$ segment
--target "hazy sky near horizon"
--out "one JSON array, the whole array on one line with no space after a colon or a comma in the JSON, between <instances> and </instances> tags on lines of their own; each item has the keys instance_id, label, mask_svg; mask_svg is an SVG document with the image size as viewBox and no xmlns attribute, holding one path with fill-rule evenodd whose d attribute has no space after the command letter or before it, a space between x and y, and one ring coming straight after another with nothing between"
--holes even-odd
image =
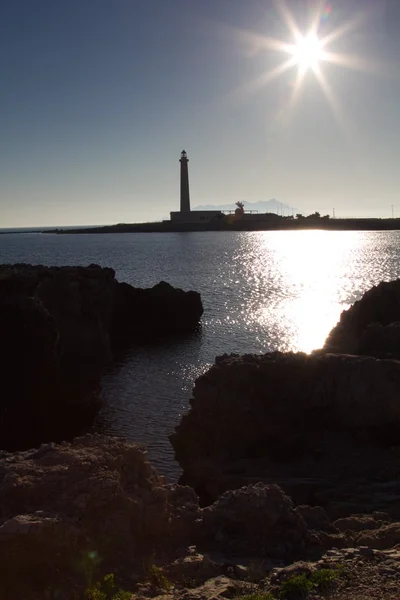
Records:
<instances>
[{"instance_id":1,"label":"hazy sky near horizon","mask_svg":"<svg viewBox=\"0 0 400 600\"><path fill-rule=\"evenodd\" d=\"M351 57L347 65L320 62L321 72L329 86L329 99L311 69L306 73L295 102L291 102L298 67L293 67L266 82L266 74L288 59L288 55L268 46L267 37L290 43L294 40L274 0L5 0L0 6L0 227L46 225L95 224L156 220L169 217L169 211L179 209L179 156L182 149L188 150L192 206L274 198L305 213L317 210L325 214L335 207L337 216L391 216L391 204L400 217L400 0L331 0L325 3L319 23L320 39L344 27L345 33L325 46L327 51ZM307 31L318 0L286 0L302 33Z\"/></svg>"}]
</instances>

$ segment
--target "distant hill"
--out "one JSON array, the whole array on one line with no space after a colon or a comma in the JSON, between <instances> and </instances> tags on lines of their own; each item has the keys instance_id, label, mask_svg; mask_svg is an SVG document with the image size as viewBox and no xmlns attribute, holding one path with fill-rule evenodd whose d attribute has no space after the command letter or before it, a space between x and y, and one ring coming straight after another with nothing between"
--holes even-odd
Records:
<instances>
[{"instance_id":1,"label":"distant hill","mask_svg":"<svg viewBox=\"0 0 400 600\"><path fill-rule=\"evenodd\" d=\"M244 210L256 210L261 213L271 212L281 214L290 215L291 215L293 210L296 215L297 209L279 202L275 199L271 199L266 201L250 202L244 201ZM236 207L235 202L227 204L215 205L200 205L193 208L192 210L234 210Z\"/></svg>"}]
</instances>

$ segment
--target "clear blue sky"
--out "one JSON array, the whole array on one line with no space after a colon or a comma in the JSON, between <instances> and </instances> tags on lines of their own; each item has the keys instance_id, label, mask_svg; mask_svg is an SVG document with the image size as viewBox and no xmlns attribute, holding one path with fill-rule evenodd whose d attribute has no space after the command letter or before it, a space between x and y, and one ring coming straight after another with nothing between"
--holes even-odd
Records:
<instances>
[{"instance_id":1,"label":"clear blue sky","mask_svg":"<svg viewBox=\"0 0 400 600\"><path fill-rule=\"evenodd\" d=\"M335 117L312 71L306 74L297 103L289 109L296 67L255 90L248 84L289 57L257 43L252 36L273 37L291 43L292 38L272 0L3 0L0 10L0 227L42 225L95 224L163 219L179 206L179 152L184 148L188 151L192 205L276 199L307 213L315 210L343 215L391 215L391 204L400 217L400 2L396 0L331 0L323 14L319 35L323 37L362 13L365 19L327 47L330 51L354 55L374 69L355 70L325 62L320 66L340 105L339 119ZM302 31L306 31L313 0L286 0Z\"/></svg>"}]
</instances>

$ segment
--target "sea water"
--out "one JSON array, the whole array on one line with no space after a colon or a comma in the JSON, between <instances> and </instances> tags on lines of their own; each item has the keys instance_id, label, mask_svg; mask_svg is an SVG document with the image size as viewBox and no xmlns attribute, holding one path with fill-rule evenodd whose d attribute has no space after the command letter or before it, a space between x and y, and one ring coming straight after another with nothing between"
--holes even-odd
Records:
<instances>
[{"instance_id":1,"label":"sea water","mask_svg":"<svg viewBox=\"0 0 400 600\"><path fill-rule=\"evenodd\" d=\"M61 235L30 233L0 235L0 263L26 262L47 265L86 265L93 263L114 268L118 279L140 287L152 286L162 280L187 290L194 289L202 294L204 313L199 332L178 341L132 349L104 375L102 395L104 403L95 424L96 430L119 435L146 444L151 459L160 472L174 479L179 472L167 437L186 410L195 379L213 363L215 356L225 353L261 353L273 350L310 351L323 345L326 336L339 319L341 311L347 308L374 284L400 277L400 232L316 231L150 233L142 234L75 234Z\"/></svg>"}]
</instances>

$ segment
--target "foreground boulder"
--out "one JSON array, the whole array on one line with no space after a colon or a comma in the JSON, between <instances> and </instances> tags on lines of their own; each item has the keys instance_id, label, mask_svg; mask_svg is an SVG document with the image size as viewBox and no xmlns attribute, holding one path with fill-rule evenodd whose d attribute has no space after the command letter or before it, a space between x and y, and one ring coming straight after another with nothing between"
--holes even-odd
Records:
<instances>
[{"instance_id":1,"label":"foreground boulder","mask_svg":"<svg viewBox=\"0 0 400 600\"><path fill-rule=\"evenodd\" d=\"M91 422L98 407L97 392L100 375L104 366L110 363L115 353L128 344L153 341L157 338L191 332L196 328L203 310L199 293L176 289L163 282L146 291L116 282L114 270L93 265L86 267L48 267L25 265L0 265L0 374L1 384L0 415L0 448L14 449L30 447L44 441L56 441L84 432Z\"/></svg>"},{"instance_id":2,"label":"foreground boulder","mask_svg":"<svg viewBox=\"0 0 400 600\"><path fill-rule=\"evenodd\" d=\"M214 366L196 381L190 410L182 419L171 439L177 459L183 470L180 483L193 486L204 504L212 502L223 492L256 482L277 483L299 504L322 505L333 516L338 517L357 512L384 510L399 517L400 510L400 362L366 357L328 354L273 353L264 355L226 356L217 358Z\"/></svg>"},{"instance_id":3,"label":"foreground boulder","mask_svg":"<svg viewBox=\"0 0 400 600\"><path fill-rule=\"evenodd\" d=\"M68 443L43 445L37 450L8 454L3 452L0 458L0 598L26 598L35 591L78 586L81 590L91 578L109 572L128 572L132 574L141 570L143 561L156 552L161 553L189 542L199 512L198 501L193 491L188 488L168 486L147 461L143 447L113 438L88 435Z\"/></svg>"},{"instance_id":4,"label":"foreground boulder","mask_svg":"<svg viewBox=\"0 0 400 600\"><path fill-rule=\"evenodd\" d=\"M383 282L367 291L360 300L356 302L347 310L342 312L339 322L330 333L324 345L324 350L330 352L367 355L382 358L400 358L400 279L389 282Z\"/></svg>"},{"instance_id":5,"label":"foreground boulder","mask_svg":"<svg viewBox=\"0 0 400 600\"><path fill-rule=\"evenodd\" d=\"M254 584L271 576L271 584L304 566L296 565L283 572L282 568L296 560L319 560L326 550L344 560L343 555L333 548L361 547L358 553L354 548L350 555L372 557L374 548L385 550L399 543L400 527L385 514L357 515L331 523L323 509L304 506L295 508L291 499L276 485L255 484L223 494L214 504L201 509L193 489L166 483L149 464L143 447L120 439L97 435L87 435L68 443L42 445L39 449L13 453L0 452L0 598L22 600L101 598L100 594L85 595L83 591L109 573L113 573L118 586L135 593L136 598L149 598L166 594L172 598L236 597L254 591ZM319 565L307 567L312 570Z\"/></svg>"},{"instance_id":6,"label":"foreground boulder","mask_svg":"<svg viewBox=\"0 0 400 600\"><path fill-rule=\"evenodd\" d=\"M291 560L295 557L299 558L306 553L306 548L310 545L311 539L305 522L299 513L295 512L291 499L283 493L277 485L265 485L260 483L232 491L228 491L219 497L214 504L203 510L203 518L205 529L212 532L216 532L214 547L226 552L242 555L251 556L257 548L256 556Z\"/></svg>"},{"instance_id":7,"label":"foreground boulder","mask_svg":"<svg viewBox=\"0 0 400 600\"><path fill-rule=\"evenodd\" d=\"M289 561L316 547L315 535L311 535L302 517L296 512L290 499L276 486L251 486L237 492L230 492L221 497L216 504L204 510L200 509L196 495L190 488L166 484L147 461L143 447L114 438L89 434L70 443L42 445L39 449L11 454L2 452L0 458L0 598L31 598L39 591L86 587L89 572L91 580L111 571L126 579L132 585L145 576L146 566L161 558L165 564L174 560L190 546L197 545L205 551L222 551L225 556L266 556L270 559Z\"/></svg>"}]
</instances>

